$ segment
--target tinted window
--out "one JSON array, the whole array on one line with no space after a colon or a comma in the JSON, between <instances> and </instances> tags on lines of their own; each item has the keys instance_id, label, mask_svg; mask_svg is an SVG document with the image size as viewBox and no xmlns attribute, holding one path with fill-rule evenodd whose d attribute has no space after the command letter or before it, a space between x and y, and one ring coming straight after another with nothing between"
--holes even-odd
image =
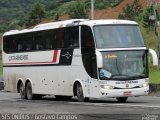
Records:
<instances>
[{"instance_id":1,"label":"tinted window","mask_svg":"<svg viewBox=\"0 0 160 120\"><path fill-rule=\"evenodd\" d=\"M4 51L8 53L19 52L24 52L42 50L58 49L63 48L69 48L78 47L79 45L79 27L77 26L75 27L70 27L57 29L51 30L37 31L39 32L25 33L16 35L4 36L3 45Z\"/></svg>"},{"instance_id":2,"label":"tinted window","mask_svg":"<svg viewBox=\"0 0 160 120\"><path fill-rule=\"evenodd\" d=\"M35 39L35 44L36 50L45 50L54 48L54 40L55 42L54 38L54 34L53 30L48 30L46 31L41 31L34 33Z\"/></svg>"},{"instance_id":3,"label":"tinted window","mask_svg":"<svg viewBox=\"0 0 160 120\"><path fill-rule=\"evenodd\" d=\"M86 26L82 26L81 29L81 37L82 43L82 47L86 47L93 48L95 47L94 42L92 31L90 27Z\"/></svg>"},{"instance_id":4,"label":"tinted window","mask_svg":"<svg viewBox=\"0 0 160 120\"><path fill-rule=\"evenodd\" d=\"M32 33L28 33L26 34L22 34L14 35L6 36L2 39L4 39L3 42L4 51L8 53L18 52L29 51L33 50L34 48L34 38Z\"/></svg>"},{"instance_id":5,"label":"tinted window","mask_svg":"<svg viewBox=\"0 0 160 120\"><path fill-rule=\"evenodd\" d=\"M79 45L79 27L69 27L71 28L66 28L66 32L65 39L66 46L71 47L78 47Z\"/></svg>"},{"instance_id":6,"label":"tinted window","mask_svg":"<svg viewBox=\"0 0 160 120\"><path fill-rule=\"evenodd\" d=\"M78 47L79 45L79 28L78 26L76 27L70 27L58 29L55 30L56 36L56 44L55 48L67 48Z\"/></svg>"}]
</instances>

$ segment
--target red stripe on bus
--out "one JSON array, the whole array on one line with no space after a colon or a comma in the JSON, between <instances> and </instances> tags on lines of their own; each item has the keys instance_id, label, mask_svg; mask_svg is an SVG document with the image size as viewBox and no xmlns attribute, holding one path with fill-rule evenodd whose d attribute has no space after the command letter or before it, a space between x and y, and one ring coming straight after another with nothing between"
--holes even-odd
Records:
<instances>
[{"instance_id":1,"label":"red stripe on bus","mask_svg":"<svg viewBox=\"0 0 160 120\"><path fill-rule=\"evenodd\" d=\"M53 58L53 62L56 62L57 60L58 50L54 50Z\"/></svg>"},{"instance_id":2,"label":"red stripe on bus","mask_svg":"<svg viewBox=\"0 0 160 120\"><path fill-rule=\"evenodd\" d=\"M47 64L52 64L54 62L24 62L18 63L19 62L15 63L4 63L4 65L10 64L8 65L17 64L44 64L49 63Z\"/></svg>"}]
</instances>

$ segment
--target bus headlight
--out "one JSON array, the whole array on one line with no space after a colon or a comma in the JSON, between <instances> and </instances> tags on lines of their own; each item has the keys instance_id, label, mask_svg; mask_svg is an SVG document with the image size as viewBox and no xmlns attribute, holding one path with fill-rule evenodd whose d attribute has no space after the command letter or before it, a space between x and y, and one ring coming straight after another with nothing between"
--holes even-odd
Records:
<instances>
[{"instance_id":1,"label":"bus headlight","mask_svg":"<svg viewBox=\"0 0 160 120\"><path fill-rule=\"evenodd\" d=\"M145 84L141 84L140 87L145 87L149 86L149 83L143 83Z\"/></svg>"},{"instance_id":2,"label":"bus headlight","mask_svg":"<svg viewBox=\"0 0 160 120\"><path fill-rule=\"evenodd\" d=\"M114 87L109 85L100 85L101 88L106 89L114 89Z\"/></svg>"},{"instance_id":3,"label":"bus headlight","mask_svg":"<svg viewBox=\"0 0 160 120\"><path fill-rule=\"evenodd\" d=\"M146 87L150 85L147 83L145 83L141 86Z\"/></svg>"}]
</instances>

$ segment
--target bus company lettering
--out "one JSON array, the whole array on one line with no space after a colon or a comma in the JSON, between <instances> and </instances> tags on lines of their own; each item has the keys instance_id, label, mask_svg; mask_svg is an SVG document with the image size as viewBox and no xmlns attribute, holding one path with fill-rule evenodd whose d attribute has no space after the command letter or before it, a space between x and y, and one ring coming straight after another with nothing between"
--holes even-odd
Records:
<instances>
[{"instance_id":1,"label":"bus company lettering","mask_svg":"<svg viewBox=\"0 0 160 120\"><path fill-rule=\"evenodd\" d=\"M28 55L17 55L15 56L9 56L9 61L15 61L24 60L28 60Z\"/></svg>"},{"instance_id":2,"label":"bus company lettering","mask_svg":"<svg viewBox=\"0 0 160 120\"><path fill-rule=\"evenodd\" d=\"M119 82L115 82L115 84L127 84L138 83L138 81L117 81Z\"/></svg>"}]
</instances>

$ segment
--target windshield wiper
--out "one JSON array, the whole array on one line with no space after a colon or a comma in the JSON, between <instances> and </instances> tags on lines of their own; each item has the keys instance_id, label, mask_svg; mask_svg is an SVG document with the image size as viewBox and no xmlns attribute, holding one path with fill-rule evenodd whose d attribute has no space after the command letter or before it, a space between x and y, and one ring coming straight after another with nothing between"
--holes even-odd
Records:
<instances>
[{"instance_id":1,"label":"windshield wiper","mask_svg":"<svg viewBox=\"0 0 160 120\"><path fill-rule=\"evenodd\" d=\"M126 79L139 79L147 77L145 74L143 74L131 76L124 74L115 74L111 76L111 78L116 79L123 79L121 78Z\"/></svg>"},{"instance_id":2,"label":"windshield wiper","mask_svg":"<svg viewBox=\"0 0 160 120\"><path fill-rule=\"evenodd\" d=\"M126 78L131 76L124 74L123 74L115 74L110 77L112 78Z\"/></svg>"},{"instance_id":3,"label":"windshield wiper","mask_svg":"<svg viewBox=\"0 0 160 120\"><path fill-rule=\"evenodd\" d=\"M139 74L141 75L130 76L133 78L137 79L140 78L138 79L143 78L147 77L147 75L143 74Z\"/></svg>"}]
</instances>

